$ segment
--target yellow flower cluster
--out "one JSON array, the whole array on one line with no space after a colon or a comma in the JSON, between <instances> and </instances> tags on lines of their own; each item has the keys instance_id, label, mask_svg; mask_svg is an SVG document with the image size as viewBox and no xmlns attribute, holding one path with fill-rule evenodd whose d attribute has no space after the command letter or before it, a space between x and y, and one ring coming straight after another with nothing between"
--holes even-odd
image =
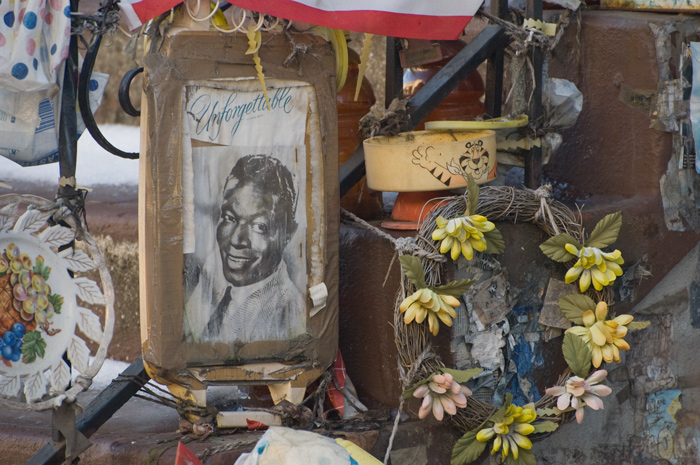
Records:
<instances>
[{"instance_id":1,"label":"yellow flower cluster","mask_svg":"<svg viewBox=\"0 0 700 465\"><path fill-rule=\"evenodd\" d=\"M481 442L485 442L495 437L491 455L495 454L498 450L502 449L502 461L504 461L510 452L515 460L518 460L519 448L527 450L531 449L532 443L527 436L536 430L531 423L536 419L536 412L531 409L516 406L511 404L508 407L502 421L494 423L493 427L481 429L476 435L476 439Z\"/></svg>"},{"instance_id":2,"label":"yellow flower cluster","mask_svg":"<svg viewBox=\"0 0 700 465\"><path fill-rule=\"evenodd\" d=\"M582 317L584 326L573 326L566 331L581 337L591 350L593 367L598 368L604 359L608 364L613 361L620 362L619 350L629 350L630 346L623 338L628 332L627 325L632 322L633 316L625 314L618 316L612 320L607 320L608 308L606 302L599 302L596 307L595 313L591 310L586 310Z\"/></svg>"},{"instance_id":3,"label":"yellow flower cluster","mask_svg":"<svg viewBox=\"0 0 700 465\"><path fill-rule=\"evenodd\" d=\"M400 306L400 310L404 315L404 320L405 324L409 324L414 320L420 324L428 317L429 329L433 335L437 335L439 331L439 324L438 319L444 323L447 327L452 327L452 318L456 318L456 312L453 307L457 307L461 304L458 299L450 295L444 294L439 294L432 290L427 288L423 288L418 290L411 295L404 299Z\"/></svg>"},{"instance_id":4,"label":"yellow flower cluster","mask_svg":"<svg viewBox=\"0 0 700 465\"><path fill-rule=\"evenodd\" d=\"M473 259L473 250L482 251L486 250L487 244L484 238L484 232L492 231L495 227L493 223L488 221L485 216L477 215L469 215L455 218L448 220L441 216L438 217L436 221L438 228L433 232L432 237L434 241L441 241L440 252L443 253L450 251L452 259L455 260L459 257L460 253L468 260Z\"/></svg>"},{"instance_id":5,"label":"yellow flower cluster","mask_svg":"<svg viewBox=\"0 0 700 465\"><path fill-rule=\"evenodd\" d=\"M620 266L624 261L619 250L607 253L595 247L583 247L579 250L574 244L566 243L565 248L569 253L578 257L578 261L574 265L566 274L565 279L565 283L571 283L575 281L580 277L579 285L581 292L585 292L589 288L592 282L595 289L599 291L605 286L612 284L618 276L622 276L622 270Z\"/></svg>"}]
</instances>

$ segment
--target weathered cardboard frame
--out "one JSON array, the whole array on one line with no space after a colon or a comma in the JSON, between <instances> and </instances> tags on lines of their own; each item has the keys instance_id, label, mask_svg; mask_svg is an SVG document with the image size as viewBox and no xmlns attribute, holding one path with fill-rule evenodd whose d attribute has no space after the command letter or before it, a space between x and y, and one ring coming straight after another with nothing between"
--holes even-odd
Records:
<instances>
[{"instance_id":1,"label":"weathered cardboard frame","mask_svg":"<svg viewBox=\"0 0 700 465\"><path fill-rule=\"evenodd\" d=\"M281 341L266 344L270 357L255 357L249 360L226 360L229 347L187 343L182 339L183 287L182 208L183 88L190 83L226 79L257 78L251 55L244 54L249 45L244 35L182 30L167 34L159 51L148 53L144 59L146 67L142 111L142 132L139 199L140 284L142 353L149 372L160 381L198 389L209 383L235 382L268 383L292 381L292 386L304 386L323 372L334 359L337 351L338 303L338 199L337 122L335 95L335 60L330 45L316 37L305 35L291 35L293 42L310 46L308 53L298 52L289 68L282 65L295 47L284 34L265 34L259 52L266 78L309 82L315 89L322 137L323 171L325 202L323 206L311 205L313 209L322 208L326 223L324 282L328 290L327 306L307 322L313 337L301 346ZM208 358L212 364L193 363Z\"/></svg>"}]
</instances>

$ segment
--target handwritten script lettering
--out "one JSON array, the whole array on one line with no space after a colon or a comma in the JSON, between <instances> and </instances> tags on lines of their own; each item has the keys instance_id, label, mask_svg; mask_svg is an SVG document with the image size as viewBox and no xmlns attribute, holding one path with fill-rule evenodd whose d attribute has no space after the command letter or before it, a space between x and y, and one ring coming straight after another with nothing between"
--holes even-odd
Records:
<instances>
[{"instance_id":1,"label":"handwritten script lettering","mask_svg":"<svg viewBox=\"0 0 700 465\"><path fill-rule=\"evenodd\" d=\"M228 131L230 139L234 137L246 120L255 118L265 112L290 114L294 107L290 86L273 90L270 96L270 109L269 111L263 93L230 91L221 89L205 88L197 88L191 95L187 111L194 120L194 131L197 136L205 135L210 141L218 141L223 132Z\"/></svg>"}]
</instances>

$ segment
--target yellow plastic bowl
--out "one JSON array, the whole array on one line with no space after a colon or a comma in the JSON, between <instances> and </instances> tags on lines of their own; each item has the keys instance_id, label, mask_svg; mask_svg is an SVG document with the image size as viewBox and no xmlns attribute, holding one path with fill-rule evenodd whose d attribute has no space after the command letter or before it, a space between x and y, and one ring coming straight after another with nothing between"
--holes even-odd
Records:
<instances>
[{"instance_id":1,"label":"yellow plastic bowl","mask_svg":"<svg viewBox=\"0 0 700 465\"><path fill-rule=\"evenodd\" d=\"M462 173L470 173L478 184L484 184L496 176L496 139L494 130L467 131L459 130L439 130L405 132L393 137L380 136L364 140L364 152L368 187L376 191L411 192L452 189L466 186L466 181Z\"/></svg>"}]
</instances>

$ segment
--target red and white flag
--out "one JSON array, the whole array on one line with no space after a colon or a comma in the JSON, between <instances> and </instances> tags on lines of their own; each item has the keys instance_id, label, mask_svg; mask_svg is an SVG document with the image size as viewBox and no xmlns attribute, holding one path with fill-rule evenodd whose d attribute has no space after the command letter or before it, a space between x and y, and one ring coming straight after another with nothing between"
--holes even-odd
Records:
<instances>
[{"instance_id":1,"label":"red and white flag","mask_svg":"<svg viewBox=\"0 0 700 465\"><path fill-rule=\"evenodd\" d=\"M451 40L459 38L464 28L482 4L484 0L301 0L226 0L237 6L281 18L339 29L396 37L436 40Z\"/></svg>"},{"instance_id":2,"label":"red and white flag","mask_svg":"<svg viewBox=\"0 0 700 465\"><path fill-rule=\"evenodd\" d=\"M182 0L123 0L118 4L130 30L134 30L154 18L182 3ZM202 4L207 4L207 0L202 0Z\"/></svg>"},{"instance_id":3,"label":"red and white flag","mask_svg":"<svg viewBox=\"0 0 700 465\"><path fill-rule=\"evenodd\" d=\"M482 4L483 0L291 0L226 0L230 3L240 7L285 19L339 29L397 37L436 40L450 40L458 38L467 24ZM120 6L128 25L132 30L181 3L183 0L122 0ZM201 0L205 5L209 0Z\"/></svg>"}]
</instances>

